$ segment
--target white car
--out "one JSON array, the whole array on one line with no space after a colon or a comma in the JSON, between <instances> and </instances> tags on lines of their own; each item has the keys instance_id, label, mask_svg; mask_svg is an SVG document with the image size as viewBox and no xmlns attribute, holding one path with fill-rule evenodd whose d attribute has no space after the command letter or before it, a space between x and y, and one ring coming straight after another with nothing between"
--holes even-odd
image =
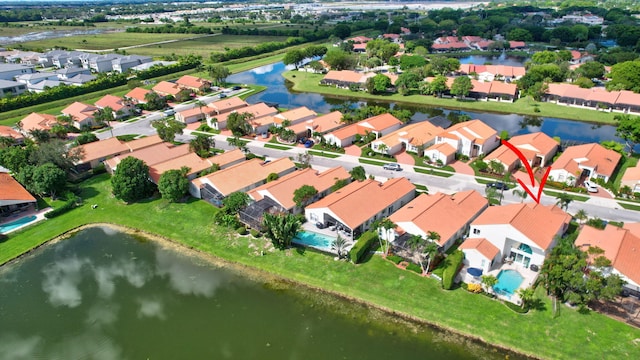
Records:
<instances>
[{"instance_id":1,"label":"white car","mask_svg":"<svg viewBox=\"0 0 640 360\"><path fill-rule=\"evenodd\" d=\"M402 169L400 165L396 163L388 163L384 165L383 164L383 168L386 170L401 171L402 171Z\"/></svg>"},{"instance_id":2,"label":"white car","mask_svg":"<svg viewBox=\"0 0 640 360\"><path fill-rule=\"evenodd\" d=\"M588 192L595 193L599 192L598 191L598 186L594 183L590 181L584 181L584 183L583 183Z\"/></svg>"}]
</instances>

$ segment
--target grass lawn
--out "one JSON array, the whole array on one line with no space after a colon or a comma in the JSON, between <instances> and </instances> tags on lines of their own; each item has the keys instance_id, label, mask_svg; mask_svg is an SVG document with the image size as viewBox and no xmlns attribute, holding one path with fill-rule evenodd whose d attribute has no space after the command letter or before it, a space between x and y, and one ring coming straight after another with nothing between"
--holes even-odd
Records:
<instances>
[{"instance_id":1,"label":"grass lawn","mask_svg":"<svg viewBox=\"0 0 640 360\"><path fill-rule=\"evenodd\" d=\"M46 49L63 46L72 49L106 50L169 40L182 39L195 37L202 35L192 34L163 34L141 33L113 32L72 36L31 41L23 43L24 48L29 49ZM131 49L131 53L138 55L147 55L140 52L136 49ZM171 53L165 51L165 55Z\"/></svg>"},{"instance_id":2,"label":"grass lawn","mask_svg":"<svg viewBox=\"0 0 640 360\"><path fill-rule=\"evenodd\" d=\"M337 158L341 156L342 155L328 152L313 150L308 150L308 153L314 156L318 156L330 158Z\"/></svg>"},{"instance_id":3,"label":"grass lawn","mask_svg":"<svg viewBox=\"0 0 640 360\"><path fill-rule=\"evenodd\" d=\"M278 42L285 41L288 37L268 36L240 35L215 35L211 36L201 37L194 39L186 39L182 41L138 47L129 51L138 55L145 55L155 57L163 56L168 54L185 55L189 54L200 55L205 59L209 58L212 52L224 52L226 48L233 49L248 46L252 47L259 44L267 42ZM191 34L191 38L199 35ZM151 40L146 43L151 43Z\"/></svg>"},{"instance_id":4,"label":"grass lawn","mask_svg":"<svg viewBox=\"0 0 640 360\"><path fill-rule=\"evenodd\" d=\"M447 178L453 176L453 173L443 172L439 171L434 168L415 167L413 168L416 173L419 173L433 175Z\"/></svg>"},{"instance_id":5,"label":"grass lawn","mask_svg":"<svg viewBox=\"0 0 640 360\"><path fill-rule=\"evenodd\" d=\"M361 158L358 158L359 163L372 165L381 166L382 166L387 163L378 161L372 160L365 158L359 157Z\"/></svg>"},{"instance_id":6,"label":"grass lawn","mask_svg":"<svg viewBox=\"0 0 640 360\"><path fill-rule=\"evenodd\" d=\"M612 359L640 358L640 346L634 341L640 337L639 330L596 313L582 314L561 305L560 315L554 318L551 313L552 305L546 298L542 300L542 309L532 311L525 315L516 314L497 301L461 290L444 291L436 280L410 275L380 257L374 256L359 265L334 261L333 257L309 251L302 253L291 251L269 253L265 256L257 256L248 250L249 238L237 238L212 225L211 218L217 210L206 202L195 199L183 204L170 204L157 199L129 205L125 205L111 196L108 174L102 174L81 183L84 205L58 217L35 225L10 236L8 240L0 243L0 264L64 232L84 224L102 222L119 224L169 238L181 244L218 257L243 264L312 286L326 289L359 299L478 337L488 343L517 349L539 357L559 359L603 359L603 354ZM90 204L98 204L98 208L92 210Z\"/></svg>"},{"instance_id":7,"label":"grass lawn","mask_svg":"<svg viewBox=\"0 0 640 360\"><path fill-rule=\"evenodd\" d=\"M294 83L293 89L297 91L319 93L345 97L352 97L360 99L372 99L442 107L446 108L499 113L508 113L546 117L553 117L598 123L615 124L613 113L607 113L594 110L575 108L543 102L536 102L529 98L519 99L515 103L474 101L461 101L422 95L413 95L403 96L398 94L374 95L361 91L355 92L345 89L318 85L324 75L293 71L283 72L284 77ZM535 112L536 107L540 112Z\"/></svg>"},{"instance_id":8,"label":"grass lawn","mask_svg":"<svg viewBox=\"0 0 640 360\"><path fill-rule=\"evenodd\" d=\"M614 178L613 179L613 188L617 191L620 187L622 178L627 168L636 166L640 157L640 154L635 154L631 157L623 156L622 158Z\"/></svg>"},{"instance_id":9,"label":"grass lawn","mask_svg":"<svg viewBox=\"0 0 640 360\"><path fill-rule=\"evenodd\" d=\"M640 205L634 205L622 202L618 202L619 205L625 209L629 210L640 211Z\"/></svg>"},{"instance_id":10,"label":"grass lawn","mask_svg":"<svg viewBox=\"0 0 640 360\"><path fill-rule=\"evenodd\" d=\"M576 195L567 193L568 196L573 200L583 202L587 201L589 198L588 196L580 195ZM543 190L543 194L550 196L557 197L563 193L554 191L548 190Z\"/></svg>"},{"instance_id":11,"label":"grass lawn","mask_svg":"<svg viewBox=\"0 0 640 360\"><path fill-rule=\"evenodd\" d=\"M361 150L361 154L360 156L364 158L380 160L388 162L397 162L396 158L390 155L381 154L372 150L368 145L365 145L360 148Z\"/></svg>"},{"instance_id":12,"label":"grass lawn","mask_svg":"<svg viewBox=\"0 0 640 360\"><path fill-rule=\"evenodd\" d=\"M265 148L269 148L281 150L289 150L293 147L291 146L282 145L270 143L265 143L264 146Z\"/></svg>"}]
</instances>

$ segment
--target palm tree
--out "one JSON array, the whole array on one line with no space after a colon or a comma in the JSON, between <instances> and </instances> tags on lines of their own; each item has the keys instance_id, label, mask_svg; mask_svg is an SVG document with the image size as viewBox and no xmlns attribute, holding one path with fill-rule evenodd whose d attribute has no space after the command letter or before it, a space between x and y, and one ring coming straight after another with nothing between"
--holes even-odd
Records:
<instances>
[{"instance_id":1,"label":"palm tree","mask_svg":"<svg viewBox=\"0 0 640 360\"><path fill-rule=\"evenodd\" d=\"M485 194L488 201L490 205L497 203L498 205L501 204L502 197L498 190L492 187L489 187L485 189Z\"/></svg>"},{"instance_id":2,"label":"palm tree","mask_svg":"<svg viewBox=\"0 0 640 360\"><path fill-rule=\"evenodd\" d=\"M202 119L206 118L204 116L203 107L206 107L207 105L207 104L200 100L196 100L198 101L195 101L195 105L199 107L201 117Z\"/></svg>"},{"instance_id":3,"label":"palm tree","mask_svg":"<svg viewBox=\"0 0 640 360\"><path fill-rule=\"evenodd\" d=\"M530 288L520 288L517 292L518 296L521 298L522 302L521 306L524 308L533 300L535 294L533 288L529 287Z\"/></svg>"},{"instance_id":4,"label":"palm tree","mask_svg":"<svg viewBox=\"0 0 640 360\"><path fill-rule=\"evenodd\" d=\"M346 257L346 252L347 242L345 238L338 234L337 238L336 239L333 243L331 247L332 250L336 251L339 259L347 258Z\"/></svg>"},{"instance_id":5,"label":"palm tree","mask_svg":"<svg viewBox=\"0 0 640 360\"><path fill-rule=\"evenodd\" d=\"M563 193L561 193L555 198L559 200L557 200L556 205L560 207L562 209L566 211L567 210L569 205L573 200L573 199L569 194Z\"/></svg>"},{"instance_id":6,"label":"palm tree","mask_svg":"<svg viewBox=\"0 0 640 360\"><path fill-rule=\"evenodd\" d=\"M377 224L377 228L381 228L380 227L384 229L385 233L384 239L383 240L381 236L378 237L380 242L381 250L382 250L385 257L387 256L389 249L390 245L389 247L390 241L389 243L388 239L390 236L390 230L391 230L395 229L396 225L395 223L388 218L384 218Z\"/></svg>"},{"instance_id":7,"label":"palm tree","mask_svg":"<svg viewBox=\"0 0 640 360\"><path fill-rule=\"evenodd\" d=\"M435 242L428 242L425 247L424 249L424 253L428 258L428 262L426 268L423 267L423 271L424 273L428 273L431 265L432 260L438 252L439 251L439 247L437 243Z\"/></svg>"},{"instance_id":8,"label":"palm tree","mask_svg":"<svg viewBox=\"0 0 640 360\"><path fill-rule=\"evenodd\" d=\"M512 193L520 198L521 198L521 203L528 197L528 193L523 189L514 189L512 192Z\"/></svg>"},{"instance_id":9,"label":"palm tree","mask_svg":"<svg viewBox=\"0 0 640 360\"><path fill-rule=\"evenodd\" d=\"M483 275L481 280L486 289L489 290L489 289L491 290L487 292L493 292L493 287L498 283L498 279L493 275Z\"/></svg>"},{"instance_id":10,"label":"palm tree","mask_svg":"<svg viewBox=\"0 0 640 360\"><path fill-rule=\"evenodd\" d=\"M580 224L584 224L584 222L587 218L588 220L588 215L586 211L584 209L580 209L574 216L578 221L579 219Z\"/></svg>"},{"instance_id":11,"label":"palm tree","mask_svg":"<svg viewBox=\"0 0 640 360\"><path fill-rule=\"evenodd\" d=\"M284 214L277 214L265 213L263 217L263 225L265 229L265 234L272 242L275 248L283 250L289 247L293 238L300 231L301 227L300 219L296 216L290 213Z\"/></svg>"}]
</instances>

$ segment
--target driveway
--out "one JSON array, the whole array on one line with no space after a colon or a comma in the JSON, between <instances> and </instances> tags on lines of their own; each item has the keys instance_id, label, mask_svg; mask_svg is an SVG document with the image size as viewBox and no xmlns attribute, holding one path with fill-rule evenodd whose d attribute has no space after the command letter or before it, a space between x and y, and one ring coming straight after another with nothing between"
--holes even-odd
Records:
<instances>
[{"instance_id":1,"label":"driveway","mask_svg":"<svg viewBox=\"0 0 640 360\"><path fill-rule=\"evenodd\" d=\"M398 163L412 166L415 165L415 160L411 155L407 154L405 150L401 151L403 152L398 153L395 157Z\"/></svg>"},{"instance_id":2,"label":"driveway","mask_svg":"<svg viewBox=\"0 0 640 360\"><path fill-rule=\"evenodd\" d=\"M346 147L345 148L345 154L359 157L361 154L361 148L356 145L351 145Z\"/></svg>"},{"instance_id":3,"label":"driveway","mask_svg":"<svg viewBox=\"0 0 640 360\"><path fill-rule=\"evenodd\" d=\"M468 164L458 160L456 160L452 163L448 165L454 168L456 173L460 174L464 174L474 176L475 174L473 168L469 165Z\"/></svg>"}]
</instances>

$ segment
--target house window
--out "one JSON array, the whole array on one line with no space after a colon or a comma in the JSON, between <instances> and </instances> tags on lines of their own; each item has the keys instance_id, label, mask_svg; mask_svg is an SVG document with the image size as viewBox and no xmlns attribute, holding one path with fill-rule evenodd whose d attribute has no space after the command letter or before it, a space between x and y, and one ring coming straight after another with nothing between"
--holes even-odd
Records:
<instances>
[{"instance_id":1,"label":"house window","mask_svg":"<svg viewBox=\"0 0 640 360\"><path fill-rule=\"evenodd\" d=\"M311 213L310 216L311 221L317 221L317 215L315 213Z\"/></svg>"},{"instance_id":2,"label":"house window","mask_svg":"<svg viewBox=\"0 0 640 360\"><path fill-rule=\"evenodd\" d=\"M478 235L480 234L480 230L476 228L473 229L473 233L474 235Z\"/></svg>"}]
</instances>

